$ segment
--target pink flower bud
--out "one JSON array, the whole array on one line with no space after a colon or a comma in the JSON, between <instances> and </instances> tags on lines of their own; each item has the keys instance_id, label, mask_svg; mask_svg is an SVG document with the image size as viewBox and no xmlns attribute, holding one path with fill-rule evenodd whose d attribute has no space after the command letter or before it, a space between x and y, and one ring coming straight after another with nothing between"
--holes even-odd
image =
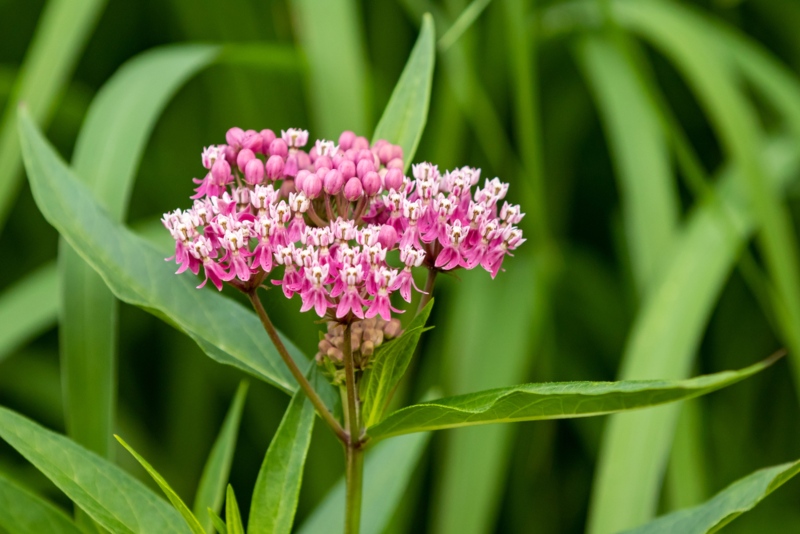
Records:
<instances>
[{"instance_id":1,"label":"pink flower bud","mask_svg":"<svg viewBox=\"0 0 800 534\"><path fill-rule=\"evenodd\" d=\"M314 166L315 170L322 168L332 169L333 165L331 159L327 156L318 156L314 162Z\"/></svg>"},{"instance_id":2,"label":"pink flower bud","mask_svg":"<svg viewBox=\"0 0 800 534\"><path fill-rule=\"evenodd\" d=\"M398 158L394 158L387 163L386 166L389 169L397 169L402 171L404 168L404 163L402 159Z\"/></svg>"},{"instance_id":3,"label":"pink flower bud","mask_svg":"<svg viewBox=\"0 0 800 534\"><path fill-rule=\"evenodd\" d=\"M354 149L350 149L346 150L343 154L347 159L355 163L357 159L358 151Z\"/></svg>"},{"instance_id":4,"label":"pink flower bud","mask_svg":"<svg viewBox=\"0 0 800 534\"><path fill-rule=\"evenodd\" d=\"M311 166L311 162L308 154L302 151L298 151L296 155L297 159L298 169L309 169Z\"/></svg>"},{"instance_id":5,"label":"pink flower bud","mask_svg":"<svg viewBox=\"0 0 800 534\"><path fill-rule=\"evenodd\" d=\"M262 145L261 152L268 156L270 144L275 140L276 136L272 130L268 129L263 129L265 130L261 130L260 135L262 139Z\"/></svg>"},{"instance_id":6,"label":"pink flower bud","mask_svg":"<svg viewBox=\"0 0 800 534\"><path fill-rule=\"evenodd\" d=\"M307 170L303 169L299 170L295 177L295 186L298 191L303 191L303 183L309 174L313 174Z\"/></svg>"},{"instance_id":7,"label":"pink flower bud","mask_svg":"<svg viewBox=\"0 0 800 534\"><path fill-rule=\"evenodd\" d=\"M278 156L282 158L286 158L288 154L288 147L285 141L281 138L276 138L270 143L269 148L269 154L272 156Z\"/></svg>"},{"instance_id":8,"label":"pink flower bud","mask_svg":"<svg viewBox=\"0 0 800 534\"><path fill-rule=\"evenodd\" d=\"M323 183L322 179L316 174L309 173L301 185L296 183L296 187L306 195L310 199L314 199L318 197L322 191Z\"/></svg>"},{"instance_id":9,"label":"pink flower bud","mask_svg":"<svg viewBox=\"0 0 800 534\"><path fill-rule=\"evenodd\" d=\"M347 200L351 201L355 201L362 197L364 192L361 182L358 178L354 177L348 180L344 188L344 195Z\"/></svg>"},{"instance_id":10,"label":"pink flower bud","mask_svg":"<svg viewBox=\"0 0 800 534\"><path fill-rule=\"evenodd\" d=\"M218 159L212 167L211 172L213 180L217 184L224 185L230 182L231 174L231 168L227 161L222 159Z\"/></svg>"},{"instance_id":11,"label":"pink flower bud","mask_svg":"<svg viewBox=\"0 0 800 534\"><path fill-rule=\"evenodd\" d=\"M226 141L228 145L233 147L237 149L241 148L244 138L245 134L242 128L234 127L229 129L226 133Z\"/></svg>"},{"instance_id":12,"label":"pink flower bud","mask_svg":"<svg viewBox=\"0 0 800 534\"><path fill-rule=\"evenodd\" d=\"M398 240L398 235L396 229L392 226L387 224L382 226L380 230L378 238L378 242L382 245L384 249L389 250L393 249Z\"/></svg>"},{"instance_id":13,"label":"pink flower bud","mask_svg":"<svg viewBox=\"0 0 800 534\"><path fill-rule=\"evenodd\" d=\"M363 149L358 152L357 159L357 163L361 161L369 161L375 164L375 156L370 149Z\"/></svg>"},{"instance_id":14,"label":"pink flower bud","mask_svg":"<svg viewBox=\"0 0 800 534\"><path fill-rule=\"evenodd\" d=\"M360 160L356 166L357 172L357 176L361 178L367 173L370 172L375 171L375 166L372 160Z\"/></svg>"},{"instance_id":15,"label":"pink flower bud","mask_svg":"<svg viewBox=\"0 0 800 534\"><path fill-rule=\"evenodd\" d=\"M244 148L250 149L255 153L261 153L263 140L260 134L254 130L247 130L242 144Z\"/></svg>"},{"instance_id":16,"label":"pink flower bud","mask_svg":"<svg viewBox=\"0 0 800 534\"><path fill-rule=\"evenodd\" d=\"M330 195L335 195L339 193L344 185L344 178L341 172L335 169L326 172L323 184L325 192Z\"/></svg>"},{"instance_id":17,"label":"pink flower bud","mask_svg":"<svg viewBox=\"0 0 800 534\"><path fill-rule=\"evenodd\" d=\"M245 172L246 165L253 159L255 159L255 154L251 149L245 148L238 153L237 158L237 166L241 172Z\"/></svg>"},{"instance_id":18,"label":"pink flower bud","mask_svg":"<svg viewBox=\"0 0 800 534\"><path fill-rule=\"evenodd\" d=\"M265 166L259 159L254 157L246 164L244 172L246 182L251 185L258 185L263 181L265 172Z\"/></svg>"},{"instance_id":19,"label":"pink flower bud","mask_svg":"<svg viewBox=\"0 0 800 534\"><path fill-rule=\"evenodd\" d=\"M401 146L399 145L391 145L392 147L392 155L390 159L390 160L395 159L403 160L403 150Z\"/></svg>"},{"instance_id":20,"label":"pink flower bud","mask_svg":"<svg viewBox=\"0 0 800 534\"><path fill-rule=\"evenodd\" d=\"M369 149L369 142L366 138L362 136L357 136L354 140L351 148L358 151L365 149Z\"/></svg>"},{"instance_id":21,"label":"pink flower bud","mask_svg":"<svg viewBox=\"0 0 800 534\"><path fill-rule=\"evenodd\" d=\"M267 161L266 166L266 173L269 178L273 181L277 180L283 177L284 162L283 158L278 155L271 155Z\"/></svg>"},{"instance_id":22,"label":"pink flower bud","mask_svg":"<svg viewBox=\"0 0 800 534\"><path fill-rule=\"evenodd\" d=\"M237 157L238 152L233 146L227 145L224 150L224 155L227 162L231 165L235 165Z\"/></svg>"},{"instance_id":23,"label":"pink flower bud","mask_svg":"<svg viewBox=\"0 0 800 534\"><path fill-rule=\"evenodd\" d=\"M375 171L370 171L365 174L361 179L365 194L370 197L376 195L381 191L382 183L380 176Z\"/></svg>"},{"instance_id":24,"label":"pink flower bud","mask_svg":"<svg viewBox=\"0 0 800 534\"><path fill-rule=\"evenodd\" d=\"M297 157L294 155L289 155L286 160L283 171L283 175L293 177L297 174L298 170L298 166Z\"/></svg>"},{"instance_id":25,"label":"pink flower bud","mask_svg":"<svg viewBox=\"0 0 800 534\"><path fill-rule=\"evenodd\" d=\"M342 174L345 179L349 179L356 175L356 167L354 163L348 159L344 159L337 167Z\"/></svg>"},{"instance_id":26,"label":"pink flower bud","mask_svg":"<svg viewBox=\"0 0 800 534\"><path fill-rule=\"evenodd\" d=\"M393 158L394 150L393 145L386 143L378 150L378 155L380 159L381 163L386 164Z\"/></svg>"},{"instance_id":27,"label":"pink flower bud","mask_svg":"<svg viewBox=\"0 0 800 534\"><path fill-rule=\"evenodd\" d=\"M386 173L384 177L383 182L384 187L387 191L392 189L399 192L403 184L403 174L401 170L394 168L390 168Z\"/></svg>"},{"instance_id":28,"label":"pink flower bud","mask_svg":"<svg viewBox=\"0 0 800 534\"><path fill-rule=\"evenodd\" d=\"M294 182L294 180L286 178L283 182L280 189L280 193L283 198L288 198L290 194L296 192Z\"/></svg>"},{"instance_id":29,"label":"pink flower bud","mask_svg":"<svg viewBox=\"0 0 800 534\"><path fill-rule=\"evenodd\" d=\"M340 136L338 141L340 150L346 151L351 148L356 138L355 132L350 131L344 131Z\"/></svg>"}]
</instances>

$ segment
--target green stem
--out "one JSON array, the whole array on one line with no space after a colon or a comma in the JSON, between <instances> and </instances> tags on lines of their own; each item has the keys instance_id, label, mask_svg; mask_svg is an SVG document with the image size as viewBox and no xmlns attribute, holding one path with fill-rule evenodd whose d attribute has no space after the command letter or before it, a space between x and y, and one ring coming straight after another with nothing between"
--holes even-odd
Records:
<instances>
[{"instance_id":1,"label":"green stem","mask_svg":"<svg viewBox=\"0 0 800 534\"><path fill-rule=\"evenodd\" d=\"M423 290L424 292L421 297L417 312L417 315L424 308L431 299L433 295L433 291L436 278L439 271L434 268L430 268L427 275L426 282L425 286Z\"/></svg>"},{"instance_id":2,"label":"green stem","mask_svg":"<svg viewBox=\"0 0 800 534\"><path fill-rule=\"evenodd\" d=\"M358 415L356 384L355 381L355 371L351 343L351 324L347 323L344 328L343 351L343 358L345 366L345 379L347 394L348 427L349 439L348 443L352 445L357 443L360 437L360 423Z\"/></svg>"},{"instance_id":3,"label":"green stem","mask_svg":"<svg viewBox=\"0 0 800 534\"><path fill-rule=\"evenodd\" d=\"M256 288L247 293L266 331L288 368L319 414L342 442L348 443L348 436L340 424L333 416L308 380L301 371L287 350L267 314L261 302L256 293Z\"/></svg>"},{"instance_id":4,"label":"green stem","mask_svg":"<svg viewBox=\"0 0 800 534\"><path fill-rule=\"evenodd\" d=\"M364 450L359 446L353 446L348 444L346 451L346 499L345 534L358 534L360 526L363 472L363 464Z\"/></svg>"}]
</instances>

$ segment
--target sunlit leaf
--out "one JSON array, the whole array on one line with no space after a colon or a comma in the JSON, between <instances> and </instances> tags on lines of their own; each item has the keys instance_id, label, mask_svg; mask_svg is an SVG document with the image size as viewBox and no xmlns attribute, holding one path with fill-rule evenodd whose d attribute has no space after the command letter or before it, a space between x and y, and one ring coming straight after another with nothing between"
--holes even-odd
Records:
<instances>
[{"instance_id":1,"label":"sunlit leaf","mask_svg":"<svg viewBox=\"0 0 800 534\"><path fill-rule=\"evenodd\" d=\"M49 534L81 534L82 532L66 514L41 497L18 485L0 474L0 528L11 534L40 534L45 532Z\"/></svg>"},{"instance_id":2,"label":"sunlit leaf","mask_svg":"<svg viewBox=\"0 0 800 534\"><path fill-rule=\"evenodd\" d=\"M226 499L226 515L225 519L226 523L226 528L229 534L245 534L244 528L237 501L232 486L228 484L227 488Z\"/></svg>"}]
</instances>

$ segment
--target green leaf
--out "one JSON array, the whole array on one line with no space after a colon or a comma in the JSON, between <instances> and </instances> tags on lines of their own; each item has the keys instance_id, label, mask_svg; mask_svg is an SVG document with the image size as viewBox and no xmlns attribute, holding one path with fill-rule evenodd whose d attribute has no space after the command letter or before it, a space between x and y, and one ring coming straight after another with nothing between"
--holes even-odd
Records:
<instances>
[{"instance_id":1,"label":"green leaf","mask_svg":"<svg viewBox=\"0 0 800 534\"><path fill-rule=\"evenodd\" d=\"M211 517L203 513L206 509L210 509L216 513L220 512L225 496L225 488L228 481L231 465L236 446L238 432L248 388L248 381L242 381L238 388L219 435L212 448L203 471L194 501L193 510L196 517L207 517L207 521L202 521L204 528L209 532L212 526Z\"/></svg>"},{"instance_id":2,"label":"green leaf","mask_svg":"<svg viewBox=\"0 0 800 534\"><path fill-rule=\"evenodd\" d=\"M374 441L408 433L485 424L594 416L636 409L697 397L736 383L770 366L777 358L772 357L738 371L726 371L684 380L653 380L606 382L573 382L530 384L495 389L431 401L403 408L391 414L380 423L368 429L367 433Z\"/></svg>"},{"instance_id":3,"label":"green leaf","mask_svg":"<svg viewBox=\"0 0 800 534\"><path fill-rule=\"evenodd\" d=\"M671 533L692 534L703 534L716 532L742 514L752 509L771 493L800 472L800 460L759 470L735 482L701 505L666 515L637 528L626 531L627 534L666 534Z\"/></svg>"},{"instance_id":4,"label":"green leaf","mask_svg":"<svg viewBox=\"0 0 800 534\"><path fill-rule=\"evenodd\" d=\"M230 534L245 534L243 525L237 501L232 487L229 483L227 487L226 504L226 528Z\"/></svg>"},{"instance_id":5,"label":"green leaf","mask_svg":"<svg viewBox=\"0 0 800 534\"><path fill-rule=\"evenodd\" d=\"M24 101L34 119L42 125L48 124L56 108L56 99L63 90L106 4L106 0L49 0L45 7L8 102L0 126L0 188L4 193L0 198L0 231L3 226L15 199L20 180L20 145L16 130L17 105Z\"/></svg>"},{"instance_id":6,"label":"green leaf","mask_svg":"<svg viewBox=\"0 0 800 534\"><path fill-rule=\"evenodd\" d=\"M58 300L56 296L58 292L58 281L55 265L51 264L46 264L5 290L0 297L0 323L3 327L0 331L0 361L6 358L26 342L53 326L58 310Z\"/></svg>"},{"instance_id":7,"label":"green leaf","mask_svg":"<svg viewBox=\"0 0 800 534\"><path fill-rule=\"evenodd\" d=\"M372 137L373 140L383 139L402 146L406 170L412 161L423 132L427 119L435 61L435 30L432 17L427 14L423 16L420 34L403 71Z\"/></svg>"},{"instance_id":8,"label":"green leaf","mask_svg":"<svg viewBox=\"0 0 800 534\"><path fill-rule=\"evenodd\" d=\"M166 502L124 471L108 461L76 444L68 438L45 429L32 421L12 411L0 407L0 437L27 459L98 523L112 532L121 534L186 533L188 529L178 513Z\"/></svg>"},{"instance_id":9,"label":"green leaf","mask_svg":"<svg viewBox=\"0 0 800 534\"><path fill-rule=\"evenodd\" d=\"M227 527L221 517L215 512L210 508L206 510L215 530L220 534L227 534Z\"/></svg>"},{"instance_id":10,"label":"green leaf","mask_svg":"<svg viewBox=\"0 0 800 534\"><path fill-rule=\"evenodd\" d=\"M197 519L177 494L172 489L164 478L140 455L119 436L114 435L118 442L133 455L136 460L141 464L166 495L172 504L180 513L193 533L196 534L205 534L204 530Z\"/></svg>"},{"instance_id":11,"label":"green leaf","mask_svg":"<svg viewBox=\"0 0 800 534\"><path fill-rule=\"evenodd\" d=\"M249 534L275 534L291 532L297 506L306 458L315 420L315 409L303 391L297 391L294 396L282 419L279 427L269 446L260 470L253 493L247 530Z\"/></svg>"},{"instance_id":12,"label":"green leaf","mask_svg":"<svg viewBox=\"0 0 800 534\"><path fill-rule=\"evenodd\" d=\"M361 395L363 400L362 411L362 416L365 426L375 425L382 418L392 394L403 376L416 349L433 306L433 297L408 325L402 335L398 338L381 345L375 353L372 367L364 376L360 388Z\"/></svg>"},{"instance_id":13,"label":"green leaf","mask_svg":"<svg viewBox=\"0 0 800 534\"><path fill-rule=\"evenodd\" d=\"M274 348L268 343L256 316L237 303L212 291L199 291L194 288L197 280L187 276L175 276L159 252L148 243L111 219L93 199L91 193L72 174L25 113L20 113L20 126L24 157L35 198L45 217L101 276L120 300L142 307L171 323L194 339L209 356L218 361L237 367L287 391L294 391L296 384ZM306 359L293 344L284 337L284 342L295 359L301 363ZM322 391L331 399L333 394L330 388Z\"/></svg>"},{"instance_id":14,"label":"green leaf","mask_svg":"<svg viewBox=\"0 0 800 534\"><path fill-rule=\"evenodd\" d=\"M342 130L351 129L362 135L370 122L368 115L369 105L367 56L357 4L354 0L328 0L321 2L314 0L293 0L291 4L295 13L296 29L300 44L308 60L310 93L312 108L322 137L337 139Z\"/></svg>"},{"instance_id":15,"label":"green leaf","mask_svg":"<svg viewBox=\"0 0 800 534\"><path fill-rule=\"evenodd\" d=\"M407 436L381 443L366 452L361 525L361 534L380 534L384 532L396 510L413 472L421 457L430 436L426 433ZM341 479L320 504L301 526L297 534L328 534L333 531L337 531L344 522L345 481Z\"/></svg>"},{"instance_id":16,"label":"green leaf","mask_svg":"<svg viewBox=\"0 0 800 534\"><path fill-rule=\"evenodd\" d=\"M492 0L473 0L461 13L458 17L440 38L437 44L438 51L442 53L446 52L471 26L475 22L491 1Z\"/></svg>"},{"instance_id":17,"label":"green leaf","mask_svg":"<svg viewBox=\"0 0 800 534\"><path fill-rule=\"evenodd\" d=\"M43 533L54 534L81 534L82 532L66 514L43 498L18 485L0 474L0 530L4 530L11 534L39 534Z\"/></svg>"}]
</instances>

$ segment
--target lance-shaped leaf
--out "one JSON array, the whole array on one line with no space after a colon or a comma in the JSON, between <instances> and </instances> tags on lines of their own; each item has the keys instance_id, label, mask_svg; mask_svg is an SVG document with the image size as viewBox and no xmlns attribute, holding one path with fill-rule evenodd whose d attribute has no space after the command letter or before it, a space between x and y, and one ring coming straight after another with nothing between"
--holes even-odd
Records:
<instances>
[{"instance_id":1,"label":"lance-shaped leaf","mask_svg":"<svg viewBox=\"0 0 800 534\"><path fill-rule=\"evenodd\" d=\"M213 525L211 516L207 513L207 509L211 509L216 513L220 512L224 499L225 491L236 445L241 418L249 383L242 381L238 388L232 404L226 416L220 433L212 448L205 466L195 498L193 509L195 516L204 519L200 521L208 532Z\"/></svg>"},{"instance_id":2,"label":"lance-shaped leaf","mask_svg":"<svg viewBox=\"0 0 800 534\"><path fill-rule=\"evenodd\" d=\"M800 460L759 470L735 482L706 502L698 506L668 514L640 527L625 531L628 534L666 534L671 533L692 534L704 534L718 531L742 514L750 510L779 487L800 472Z\"/></svg>"},{"instance_id":3,"label":"lance-shaped leaf","mask_svg":"<svg viewBox=\"0 0 800 534\"><path fill-rule=\"evenodd\" d=\"M0 530L6 531L10 534L38 534L46 532L50 534L82 534L82 532L66 514L42 498L0 475Z\"/></svg>"},{"instance_id":4,"label":"lance-shaped leaf","mask_svg":"<svg viewBox=\"0 0 800 534\"><path fill-rule=\"evenodd\" d=\"M372 140L385 139L402 147L406 168L410 165L418 145L427 120L435 60L435 31L432 17L427 14L423 18L420 34L374 133Z\"/></svg>"},{"instance_id":5,"label":"lance-shaped leaf","mask_svg":"<svg viewBox=\"0 0 800 534\"><path fill-rule=\"evenodd\" d=\"M604 382L574 382L531 384L495 389L437 400L407 407L394 412L380 423L368 429L368 435L375 440L408 433L485 424L537 420L570 418L600 415L642 408L695 397L720 389L744 379L766 368L779 358L782 353L738 371L728 371L682 380L655 380Z\"/></svg>"},{"instance_id":6,"label":"lance-shaped leaf","mask_svg":"<svg viewBox=\"0 0 800 534\"><path fill-rule=\"evenodd\" d=\"M129 451L148 473L163 491L171 503L184 519L191 530L195 534L205 534L204 530L195 516L162 476L140 455L120 437L115 435L116 438L123 447Z\"/></svg>"},{"instance_id":7,"label":"lance-shaped leaf","mask_svg":"<svg viewBox=\"0 0 800 534\"><path fill-rule=\"evenodd\" d=\"M237 367L287 391L293 391L297 386L275 350L268 342L255 315L235 302L212 291L199 291L194 288L196 281L186 276L175 276L155 248L123 226L111 220L107 213L95 202L90 192L78 181L35 126L23 110L19 120L24 159L37 204L47 220L56 227L74 249L97 271L119 299L146 309L189 334L212 359ZM284 338L284 342L295 359L301 362L306 359L292 343Z\"/></svg>"},{"instance_id":8,"label":"lance-shaped leaf","mask_svg":"<svg viewBox=\"0 0 800 534\"><path fill-rule=\"evenodd\" d=\"M376 350L372 367L366 372L360 387L363 401L362 416L365 426L371 426L380 421L393 392L404 374L415 351L427 320L431 312L433 304L433 298L410 323L400 337L383 345Z\"/></svg>"},{"instance_id":9,"label":"lance-shaped leaf","mask_svg":"<svg viewBox=\"0 0 800 534\"><path fill-rule=\"evenodd\" d=\"M210 518L214 528L220 534L228 534L227 527L225 523L219 515L210 508L207 511L209 518Z\"/></svg>"},{"instance_id":10,"label":"lance-shaped leaf","mask_svg":"<svg viewBox=\"0 0 800 534\"><path fill-rule=\"evenodd\" d=\"M304 467L315 419L314 407L301 390L295 394L267 451L257 479L253 494L247 532L251 534L269 534L290 533L296 512Z\"/></svg>"},{"instance_id":11,"label":"lance-shaped leaf","mask_svg":"<svg viewBox=\"0 0 800 534\"><path fill-rule=\"evenodd\" d=\"M43 428L32 421L10 410L0 407L0 437L27 459L98 523L112 532L124 534L185 533L190 531L179 514L167 503L130 475L112 463L85 449L63 436Z\"/></svg>"},{"instance_id":12,"label":"lance-shaped leaf","mask_svg":"<svg viewBox=\"0 0 800 534\"><path fill-rule=\"evenodd\" d=\"M226 529L229 534L244 534L244 528L240 512L233 488L230 484L227 486L226 503Z\"/></svg>"}]
</instances>

